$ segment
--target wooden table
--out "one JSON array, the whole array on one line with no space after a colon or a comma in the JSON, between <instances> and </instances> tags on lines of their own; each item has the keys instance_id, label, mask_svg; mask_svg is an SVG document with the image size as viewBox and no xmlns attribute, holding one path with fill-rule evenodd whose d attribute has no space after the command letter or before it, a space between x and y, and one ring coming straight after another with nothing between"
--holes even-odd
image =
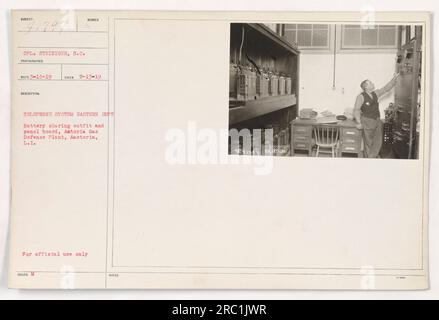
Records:
<instances>
[{"instance_id":1,"label":"wooden table","mask_svg":"<svg viewBox=\"0 0 439 320\"><path fill-rule=\"evenodd\" d=\"M357 128L355 121L351 120L350 119L327 125L334 125L339 127L339 139L340 143L337 156L341 157L344 154L354 154L358 157L363 157L362 144L362 130ZM309 119L301 119L297 118L291 122L291 155L294 156L296 150L303 150L308 152L308 156L312 156L312 149L314 145L313 138L313 128L318 125L324 124L315 119L307 120Z\"/></svg>"}]
</instances>

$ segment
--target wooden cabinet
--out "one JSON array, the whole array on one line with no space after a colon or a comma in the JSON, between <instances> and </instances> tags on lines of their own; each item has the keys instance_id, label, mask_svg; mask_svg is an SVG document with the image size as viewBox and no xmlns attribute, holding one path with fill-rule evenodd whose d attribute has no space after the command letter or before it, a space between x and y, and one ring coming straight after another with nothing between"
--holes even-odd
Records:
<instances>
[{"instance_id":1,"label":"wooden cabinet","mask_svg":"<svg viewBox=\"0 0 439 320\"><path fill-rule=\"evenodd\" d=\"M340 127L340 143L339 154L346 153L353 153L359 155L362 151L362 131L354 127Z\"/></svg>"},{"instance_id":2,"label":"wooden cabinet","mask_svg":"<svg viewBox=\"0 0 439 320\"><path fill-rule=\"evenodd\" d=\"M299 124L295 125L292 125L292 154L294 154L294 150L302 150L307 151L309 156L311 156L312 149L313 145L312 138L312 125L306 124Z\"/></svg>"}]
</instances>

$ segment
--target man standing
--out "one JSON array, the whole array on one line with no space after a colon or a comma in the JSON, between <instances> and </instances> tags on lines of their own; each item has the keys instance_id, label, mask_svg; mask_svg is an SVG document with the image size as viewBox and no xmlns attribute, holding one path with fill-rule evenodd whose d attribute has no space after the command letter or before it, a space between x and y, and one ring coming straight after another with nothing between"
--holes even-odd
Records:
<instances>
[{"instance_id":1,"label":"man standing","mask_svg":"<svg viewBox=\"0 0 439 320\"><path fill-rule=\"evenodd\" d=\"M379 157L379 153L382 145L383 133L383 124L380 118L379 104L378 99L395 86L398 75L397 73L384 87L376 90L374 84L369 80L364 80L360 85L363 91L356 99L354 110L354 115L358 128L363 129L363 136L365 157L371 158L375 158Z\"/></svg>"}]
</instances>

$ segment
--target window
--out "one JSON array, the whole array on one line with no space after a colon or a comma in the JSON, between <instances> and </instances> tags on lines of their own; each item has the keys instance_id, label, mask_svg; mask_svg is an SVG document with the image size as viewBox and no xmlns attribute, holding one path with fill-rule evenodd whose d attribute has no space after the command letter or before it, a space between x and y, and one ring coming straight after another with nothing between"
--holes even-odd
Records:
<instances>
[{"instance_id":1,"label":"window","mask_svg":"<svg viewBox=\"0 0 439 320\"><path fill-rule=\"evenodd\" d=\"M322 24L286 24L285 26L284 35L285 39L291 43L296 44L301 49L324 49L328 50L330 47L330 25Z\"/></svg>"},{"instance_id":2,"label":"window","mask_svg":"<svg viewBox=\"0 0 439 320\"><path fill-rule=\"evenodd\" d=\"M360 25L342 25L342 38L341 49L389 49L397 47L397 26L382 25L372 26L365 28Z\"/></svg>"}]
</instances>

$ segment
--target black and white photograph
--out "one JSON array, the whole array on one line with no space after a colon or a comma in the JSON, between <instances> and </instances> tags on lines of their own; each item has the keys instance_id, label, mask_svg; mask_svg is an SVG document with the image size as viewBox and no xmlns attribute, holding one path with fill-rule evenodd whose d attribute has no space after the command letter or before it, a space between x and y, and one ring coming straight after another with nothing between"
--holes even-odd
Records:
<instances>
[{"instance_id":1,"label":"black and white photograph","mask_svg":"<svg viewBox=\"0 0 439 320\"><path fill-rule=\"evenodd\" d=\"M264 155L306 157L337 157L399 159L419 159L422 104L422 25L396 25L360 22L356 24L322 24L232 23L230 30L229 113L229 155Z\"/></svg>"}]
</instances>

